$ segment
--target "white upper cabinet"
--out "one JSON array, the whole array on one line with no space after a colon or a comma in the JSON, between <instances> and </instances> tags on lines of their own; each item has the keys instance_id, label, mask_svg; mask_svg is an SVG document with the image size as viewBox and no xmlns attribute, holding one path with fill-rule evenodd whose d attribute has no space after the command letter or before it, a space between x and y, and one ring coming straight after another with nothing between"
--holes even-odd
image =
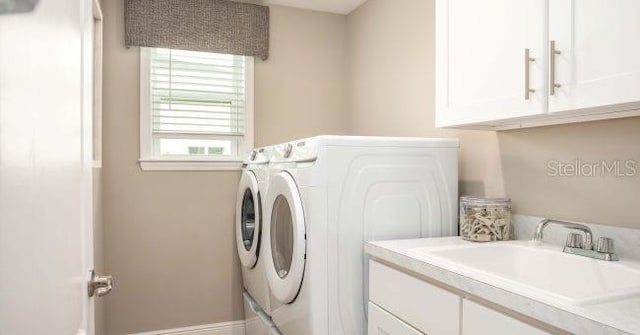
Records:
<instances>
[{"instance_id":1,"label":"white upper cabinet","mask_svg":"<svg viewBox=\"0 0 640 335\"><path fill-rule=\"evenodd\" d=\"M636 0L448 0L436 0L436 126L497 130L640 115L640 1Z\"/></svg>"},{"instance_id":2,"label":"white upper cabinet","mask_svg":"<svg viewBox=\"0 0 640 335\"><path fill-rule=\"evenodd\" d=\"M554 0L549 2L549 38L558 52L555 56L555 69L550 68L550 80L561 86L550 92L549 105L550 112L555 112L594 108L602 108L608 111L633 108L629 103L635 103L635 108L639 108L637 103L640 99L640 1L636 0Z\"/></svg>"},{"instance_id":3,"label":"white upper cabinet","mask_svg":"<svg viewBox=\"0 0 640 335\"><path fill-rule=\"evenodd\" d=\"M437 126L447 126L488 121L546 113L547 103L545 74L547 70L546 15L546 6L544 0L524 0L520 1L506 0L438 0L436 4L436 48ZM529 60L524 56L527 49L529 53Z\"/></svg>"}]
</instances>

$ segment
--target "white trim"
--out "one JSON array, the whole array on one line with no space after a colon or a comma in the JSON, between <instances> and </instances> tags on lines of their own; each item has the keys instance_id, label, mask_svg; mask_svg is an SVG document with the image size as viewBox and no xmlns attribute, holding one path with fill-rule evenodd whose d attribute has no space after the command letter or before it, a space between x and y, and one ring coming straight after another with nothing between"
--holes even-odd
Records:
<instances>
[{"instance_id":1,"label":"white trim","mask_svg":"<svg viewBox=\"0 0 640 335\"><path fill-rule=\"evenodd\" d=\"M468 129L479 130L498 131L546 126L587 122L591 121L606 120L631 117L640 116L640 109L627 109L621 108L617 111L604 112L600 111L594 112L589 110L585 110L572 112L559 112L548 114L543 117L535 118L519 118L499 121L488 123L483 123L463 125L445 126L440 128L459 129Z\"/></svg>"},{"instance_id":2,"label":"white trim","mask_svg":"<svg viewBox=\"0 0 640 335\"><path fill-rule=\"evenodd\" d=\"M139 48L140 60L140 104L139 108L140 122L140 153L141 161L151 156L151 137L152 139L150 120L151 101L150 90L150 54L149 48L141 47Z\"/></svg>"},{"instance_id":3,"label":"white trim","mask_svg":"<svg viewBox=\"0 0 640 335\"><path fill-rule=\"evenodd\" d=\"M102 94L103 72L103 16L99 0L93 0L92 4L93 24L93 112L93 164L94 168L101 168L102 164L102 140L103 136L102 131L102 102L103 98Z\"/></svg>"},{"instance_id":4,"label":"white trim","mask_svg":"<svg viewBox=\"0 0 640 335\"><path fill-rule=\"evenodd\" d=\"M80 100L81 104L81 113L80 117L81 123L81 191L82 199L80 203L81 225L74 229L79 229L82 235L81 242L82 247L81 262L81 270L84 275L82 280L87 281L90 270L94 269L94 233L93 229L94 221L94 174L93 163L95 146L94 129L94 86L96 82L94 76L95 57L94 42L94 3L90 1L83 1L80 6L81 14L81 62L80 66L81 82ZM95 299L90 299L86 294L82 300L81 319L77 332L78 334L95 335ZM77 136L74 131L73 136Z\"/></svg>"},{"instance_id":5,"label":"white trim","mask_svg":"<svg viewBox=\"0 0 640 335\"><path fill-rule=\"evenodd\" d=\"M242 161L238 160L189 160L183 159L148 158L144 159L139 159L140 166L143 171L240 171L242 168Z\"/></svg>"},{"instance_id":6,"label":"white trim","mask_svg":"<svg viewBox=\"0 0 640 335\"><path fill-rule=\"evenodd\" d=\"M255 104L254 93L255 95L254 86L254 57L247 57L245 59L245 72L246 70L245 79L245 130L242 148L244 152L238 152L238 156L241 157L245 156L253 150L254 146L254 112Z\"/></svg>"},{"instance_id":7,"label":"white trim","mask_svg":"<svg viewBox=\"0 0 640 335\"><path fill-rule=\"evenodd\" d=\"M225 322L205 325L186 327L138 333L133 333L128 335L245 335L245 320L237 320L239 321Z\"/></svg>"}]
</instances>

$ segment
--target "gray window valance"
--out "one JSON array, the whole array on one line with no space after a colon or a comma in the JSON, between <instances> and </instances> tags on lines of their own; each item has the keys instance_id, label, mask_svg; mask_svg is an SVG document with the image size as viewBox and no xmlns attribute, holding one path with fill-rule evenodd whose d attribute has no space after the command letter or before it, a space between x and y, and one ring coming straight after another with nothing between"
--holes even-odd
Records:
<instances>
[{"instance_id":1,"label":"gray window valance","mask_svg":"<svg viewBox=\"0 0 640 335\"><path fill-rule=\"evenodd\" d=\"M125 46L139 46L165 48L222 53L260 57L263 61L268 58L269 36L269 7L260 5L224 0L126 0L125 13Z\"/></svg>"}]
</instances>

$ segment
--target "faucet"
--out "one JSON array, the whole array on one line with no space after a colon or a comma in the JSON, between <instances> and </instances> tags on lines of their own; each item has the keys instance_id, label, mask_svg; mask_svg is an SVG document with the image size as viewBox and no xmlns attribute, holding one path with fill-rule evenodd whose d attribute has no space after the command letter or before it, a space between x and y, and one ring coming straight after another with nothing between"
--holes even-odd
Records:
<instances>
[{"instance_id":1,"label":"faucet","mask_svg":"<svg viewBox=\"0 0 640 335\"><path fill-rule=\"evenodd\" d=\"M546 226L550 223L554 223L566 228L582 231L585 235L584 244L582 241L582 236L577 233L569 233L563 252L592 258L609 261L616 261L620 258L614 253L614 245L612 239L605 237L600 237L598 241L597 246L594 251L593 242L593 235L591 229L587 226L581 223L569 221L550 218L546 218L538 223L534 236L533 241L540 244L543 240L543 233Z\"/></svg>"},{"instance_id":2,"label":"faucet","mask_svg":"<svg viewBox=\"0 0 640 335\"><path fill-rule=\"evenodd\" d=\"M593 249L593 237L591 229L587 226L583 224L575 222L569 221L550 218L546 218L538 223L534 237L535 242L543 242L543 232L546 226L550 223L554 223L566 228L572 229L579 230L583 232L585 236L585 242L581 247L582 249L591 250Z\"/></svg>"}]
</instances>

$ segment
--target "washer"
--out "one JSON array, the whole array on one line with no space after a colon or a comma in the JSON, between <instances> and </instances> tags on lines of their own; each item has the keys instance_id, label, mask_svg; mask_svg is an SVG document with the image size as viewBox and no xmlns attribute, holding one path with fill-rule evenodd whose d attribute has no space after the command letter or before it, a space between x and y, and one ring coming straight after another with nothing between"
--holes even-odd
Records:
<instances>
[{"instance_id":1,"label":"washer","mask_svg":"<svg viewBox=\"0 0 640 335\"><path fill-rule=\"evenodd\" d=\"M246 326L246 334L253 335L272 334L273 324L269 316L270 308L270 295L263 263L264 244L262 243L263 231L262 199L267 190L269 173L269 163L271 156L271 147L255 149L243 162L243 168L238 190L236 208L236 241L238 254L241 264L244 290L243 294Z\"/></svg>"},{"instance_id":2,"label":"washer","mask_svg":"<svg viewBox=\"0 0 640 335\"><path fill-rule=\"evenodd\" d=\"M271 318L276 327L285 335L292 334L366 334L366 307L368 299L368 260L363 251L363 241L457 235L457 193L458 174L457 161L458 139L447 139L320 136L275 146L264 210L264 266L271 294Z\"/></svg>"}]
</instances>

